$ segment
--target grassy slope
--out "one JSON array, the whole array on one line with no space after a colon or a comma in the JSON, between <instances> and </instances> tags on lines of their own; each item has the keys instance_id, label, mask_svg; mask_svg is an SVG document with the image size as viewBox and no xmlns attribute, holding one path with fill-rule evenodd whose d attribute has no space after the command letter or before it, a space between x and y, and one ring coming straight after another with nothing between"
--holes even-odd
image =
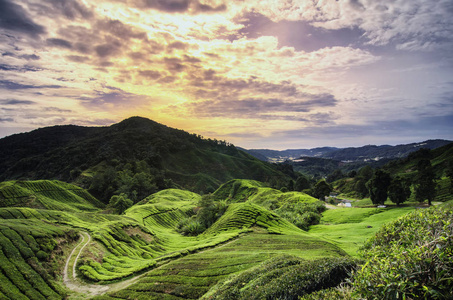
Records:
<instances>
[{"instance_id":1,"label":"grassy slope","mask_svg":"<svg viewBox=\"0 0 453 300\"><path fill-rule=\"evenodd\" d=\"M317 225L311 226L309 231L312 235L317 236L335 244L340 247L352 256L358 256L357 252L366 240L374 235L382 225L399 217L413 210L413 207L404 207L400 208L385 209L373 208L345 208L331 209L324 212L321 220L321 224Z\"/></svg>"}]
</instances>

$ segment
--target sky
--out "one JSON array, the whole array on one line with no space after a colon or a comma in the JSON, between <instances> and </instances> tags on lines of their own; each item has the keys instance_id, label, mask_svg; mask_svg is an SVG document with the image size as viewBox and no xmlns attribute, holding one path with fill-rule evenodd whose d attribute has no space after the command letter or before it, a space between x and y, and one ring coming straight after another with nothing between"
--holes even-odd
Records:
<instances>
[{"instance_id":1,"label":"sky","mask_svg":"<svg viewBox=\"0 0 453 300\"><path fill-rule=\"evenodd\" d=\"M48 126L70 124L85 126L107 126L132 116L142 116L174 128L226 141L245 148L294 149L326 146L353 147L371 144L403 144L439 138L453 140L453 0L139 0L0 0L0 137Z\"/></svg>"}]
</instances>

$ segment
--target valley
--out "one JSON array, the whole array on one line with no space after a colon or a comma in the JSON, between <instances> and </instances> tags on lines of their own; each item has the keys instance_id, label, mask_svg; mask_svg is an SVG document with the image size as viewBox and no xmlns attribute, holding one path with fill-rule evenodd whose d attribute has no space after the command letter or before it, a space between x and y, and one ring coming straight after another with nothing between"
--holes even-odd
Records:
<instances>
[{"instance_id":1,"label":"valley","mask_svg":"<svg viewBox=\"0 0 453 300\"><path fill-rule=\"evenodd\" d=\"M107 128L49 128L0 141L4 155L0 163L4 180L0 185L0 299L299 299L376 299L369 291L383 295L406 295L413 298L446 299L451 296L451 240L453 232L451 176L449 167L453 158L451 144L431 150L420 150L375 169L370 166L346 175L336 170L325 179L316 179L293 169L292 165L263 162L224 142L209 140L165 127L141 118L133 118ZM378 202L375 193L378 174L388 174L389 182L407 182L406 199L395 204L391 192ZM429 171L436 186L431 208L420 195L420 173ZM408 280L426 272L439 274L429 280L405 289ZM396 262L403 271L395 277L388 270ZM50 147L47 143L56 130L60 140ZM100 130L111 133L109 139L96 136ZM89 159L83 161L84 151L93 151ZM184 149L169 145L177 141L185 145ZM117 149L106 156L104 150L108 148ZM156 130L162 138L157 144ZM102 145L102 151L91 150Z\"/></svg>"}]
</instances>

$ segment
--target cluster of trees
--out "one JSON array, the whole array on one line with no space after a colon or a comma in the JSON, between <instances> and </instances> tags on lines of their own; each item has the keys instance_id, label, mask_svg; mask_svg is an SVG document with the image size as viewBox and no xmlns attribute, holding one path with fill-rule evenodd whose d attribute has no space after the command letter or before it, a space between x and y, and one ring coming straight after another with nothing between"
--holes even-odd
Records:
<instances>
[{"instance_id":1,"label":"cluster of trees","mask_svg":"<svg viewBox=\"0 0 453 300\"><path fill-rule=\"evenodd\" d=\"M126 198L131 200L134 204L153 193L166 188L172 187L173 183L168 179L166 179L162 171L152 167L144 160L131 163L119 163L118 161L106 166L102 171L98 171L93 177L88 191L104 202L108 202L111 197L117 195L124 194Z\"/></svg>"},{"instance_id":2,"label":"cluster of trees","mask_svg":"<svg viewBox=\"0 0 453 300\"><path fill-rule=\"evenodd\" d=\"M412 195L411 187L413 184L415 193L415 199L420 202L427 200L430 206L436 194L436 177L433 168L429 159L424 158L419 160L417 166L417 174L413 180L403 179L399 176L391 177L390 174L381 169L377 169L367 185L369 191L369 195L373 203L373 204L382 205L388 198L395 204L399 205L405 202Z\"/></svg>"},{"instance_id":3,"label":"cluster of trees","mask_svg":"<svg viewBox=\"0 0 453 300\"><path fill-rule=\"evenodd\" d=\"M331 193L333 187L343 193L347 193L360 198L370 197L374 205L383 205L388 198L395 204L399 205L405 202L410 198L414 198L417 202L423 202L427 201L430 206L436 195L437 189L437 185L436 181L440 175L439 167L434 168L431 164L431 159L434 159L432 151L425 148L411 154L409 158L402 159L400 162L394 162L383 167L374 169L371 165L364 166L358 170L354 170L344 173L339 169L332 172L324 178L319 180L295 173L297 179L290 181L288 185L282 188L278 187L282 190L297 191L301 191L317 198L322 199ZM450 178L450 188L453 192L453 161L449 161L444 163L442 174ZM411 168L401 170L401 165L409 165ZM408 173L403 173L407 170L411 171Z\"/></svg>"},{"instance_id":4,"label":"cluster of trees","mask_svg":"<svg viewBox=\"0 0 453 300\"><path fill-rule=\"evenodd\" d=\"M333 190L332 186L324 179L316 180L312 178L309 178L300 173L296 180L290 180L287 186L279 189L285 191L296 191L303 192L314 197L318 199L324 200L324 197L329 195Z\"/></svg>"},{"instance_id":5,"label":"cluster of trees","mask_svg":"<svg viewBox=\"0 0 453 300\"><path fill-rule=\"evenodd\" d=\"M374 205L383 205L388 198L395 204L400 205L409 199L414 191L415 199L420 202L427 200L430 206L436 194L436 175L429 159L423 158L418 160L416 167L417 172L415 177L409 177L393 176L383 169L379 168L374 170L369 166L364 167L357 172L351 172L348 176L352 178L350 188L356 195L363 198L370 197Z\"/></svg>"}]
</instances>

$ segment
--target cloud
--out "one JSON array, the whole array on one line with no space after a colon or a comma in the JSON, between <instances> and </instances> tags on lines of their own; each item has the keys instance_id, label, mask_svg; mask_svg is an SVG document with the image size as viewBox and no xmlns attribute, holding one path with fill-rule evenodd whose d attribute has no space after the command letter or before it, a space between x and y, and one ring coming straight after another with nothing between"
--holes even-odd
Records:
<instances>
[{"instance_id":1,"label":"cloud","mask_svg":"<svg viewBox=\"0 0 453 300\"><path fill-rule=\"evenodd\" d=\"M5 117L0 117L0 123L8 122L12 122L15 120L12 118L7 118L9 117L3 118Z\"/></svg>"},{"instance_id":2,"label":"cloud","mask_svg":"<svg viewBox=\"0 0 453 300\"><path fill-rule=\"evenodd\" d=\"M110 109L115 108L113 109L126 108L137 107L143 104L144 100L148 100L150 99L146 96L139 95L127 92L119 88L108 86L104 86L102 90L97 90L93 91L92 95L87 95L74 98L81 101L82 105L91 109L97 108Z\"/></svg>"},{"instance_id":3,"label":"cloud","mask_svg":"<svg viewBox=\"0 0 453 300\"><path fill-rule=\"evenodd\" d=\"M159 79L162 75L161 76L160 72L153 70L139 70L138 73L140 76L148 79L152 79L154 80Z\"/></svg>"},{"instance_id":4,"label":"cloud","mask_svg":"<svg viewBox=\"0 0 453 300\"><path fill-rule=\"evenodd\" d=\"M72 49L72 44L68 41L63 39L55 38L50 38L48 39L47 40L47 44L51 46L59 47L61 48Z\"/></svg>"},{"instance_id":5,"label":"cloud","mask_svg":"<svg viewBox=\"0 0 453 300\"><path fill-rule=\"evenodd\" d=\"M30 17L28 13L24 10L22 6L11 2L7 0L0 0L0 28L14 31L26 34L33 37L36 37L42 34L46 33L46 29L42 26L34 22Z\"/></svg>"},{"instance_id":6,"label":"cloud","mask_svg":"<svg viewBox=\"0 0 453 300\"><path fill-rule=\"evenodd\" d=\"M98 56L102 58L111 57L109 56L114 56L119 53L120 53L121 45L122 44L118 41L112 41L111 43L107 43L99 45L95 47L95 51Z\"/></svg>"},{"instance_id":7,"label":"cloud","mask_svg":"<svg viewBox=\"0 0 453 300\"><path fill-rule=\"evenodd\" d=\"M73 21L82 20L88 20L93 18L94 14L91 9L86 6L77 0L48 0L29 4L30 9L32 9L37 15L42 16L50 17L50 18L58 20L62 17L67 20Z\"/></svg>"},{"instance_id":8,"label":"cloud","mask_svg":"<svg viewBox=\"0 0 453 300\"><path fill-rule=\"evenodd\" d=\"M66 18L73 20L78 18L89 19L93 17L93 13L86 6L75 0L49 0L48 2L53 11L58 11L62 13Z\"/></svg>"},{"instance_id":9,"label":"cloud","mask_svg":"<svg viewBox=\"0 0 453 300\"><path fill-rule=\"evenodd\" d=\"M103 20L98 20L94 26L94 30L103 34L109 34L118 38L128 40L132 38L136 39L145 40L148 38L146 32L134 29L134 27L126 25L119 20L101 19Z\"/></svg>"},{"instance_id":10,"label":"cloud","mask_svg":"<svg viewBox=\"0 0 453 300\"><path fill-rule=\"evenodd\" d=\"M227 6L224 4L214 5L210 5L206 3L201 3L196 0L135 0L137 1L132 1L134 5L143 8L155 9L163 12L170 13L182 13L189 12L194 14L203 13L209 13L222 12L226 10Z\"/></svg>"},{"instance_id":11,"label":"cloud","mask_svg":"<svg viewBox=\"0 0 453 300\"><path fill-rule=\"evenodd\" d=\"M212 100L190 103L185 107L190 111L192 115L199 117L216 117L237 118L282 119L301 120L300 117L277 115L282 112L289 113L305 113L320 107L330 107L335 106L336 102L335 98L331 95L312 95L311 100L308 96L306 100L293 101L270 98L266 99L258 98L254 98L239 100Z\"/></svg>"},{"instance_id":12,"label":"cloud","mask_svg":"<svg viewBox=\"0 0 453 300\"><path fill-rule=\"evenodd\" d=\"M27 72L34 72L41 71L42 69L37 67L25 65L21 66L12 65L4 64L0 64L0 70L4 71L8 71Z\"/></svg>"},{"instance_id":13,"label":"cloud","mask_svg":"<svg viewBox=\"0 0 453 300\"><path fill-rule=\"evenodd\" d=\"M364 32L369 44L380 46L392 44L398 49L411 50L426 50L451 48L452 43L453 20L451 16L453 12L453 4L450 0L428 1L423 0L401 1L383 0L385 1L360 0L316 1L318 2L306 1L288 6L286 1L263 0L247 1L243 8L243 12L255 11L266 16L275 22L286 21L307 21L310 25L330 30L335 30L349 28L358 28Z\"/></svg>"},{"instance_id":14,"label":"cloud","mask_svg":"<svg viewBox=\"0 0 453 300\"><path fill-rule=\"evenodd\" d=\"M71 113L74 111L67 109L63 109L56 107L46 107L45 106L44 111L48 112L65 113Z\"/></svg>"},{"instance_id":15,"label":"cloud","mask_svg":"<svg viewBox=\"0 0 453 300\"><path fill-rule=\"evenodd\" d=\"M6 89L9 90L13 90L32 89L49 88L56 89L60 88L63 86L57 85L41 85L27 84L23 84L12 81L6 80L0 80L0 88Z\"/></svg>"},{"instance_id":16,"label":"cloud","mask_svg":"<svg viewBox=\"0 0 453 300\"><path fill-rule=\"evenodd\" d=\"M34 101L26 100L8 99L9 100L5 100L1 101L1 104L6 105L29 105L36 104L36 102Z\"/></svg>"},{"instance_id":17,"label":"cloud","mask_svg":"<svg viewBox=\"0 0 453 300\"><path fill-rule=\"evenodd\" d=\"M39 60L41 59L40 56L39 56L35 54L29 54L17 55L13 53L9 52L6 52L2 53L3 58L4 56L8 56L12 57L19 58L27 60Z\"/></svg>"}]
</instances>

